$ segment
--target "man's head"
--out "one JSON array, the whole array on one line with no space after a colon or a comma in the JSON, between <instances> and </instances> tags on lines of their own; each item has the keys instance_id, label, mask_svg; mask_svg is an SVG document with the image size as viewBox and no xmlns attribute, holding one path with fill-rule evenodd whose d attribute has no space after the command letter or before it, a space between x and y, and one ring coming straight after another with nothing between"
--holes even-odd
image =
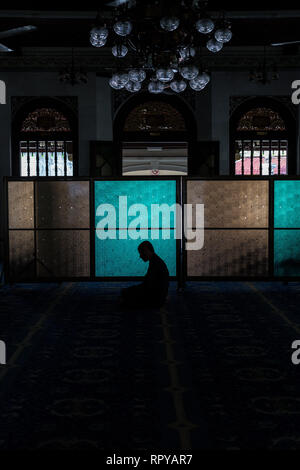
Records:
<instances>
[{"instance_id":1,"label":"man's head","mask_svg":"<svg viewBox=\"0 0 300 470\"><path fill-rule=\"evenodd\" d=\"M150 260L154 253L154 249L152 244L148 241L144 241L138 246L138 250L140 254L140 258L145 262Z\"/></svg>"}]
</instances>

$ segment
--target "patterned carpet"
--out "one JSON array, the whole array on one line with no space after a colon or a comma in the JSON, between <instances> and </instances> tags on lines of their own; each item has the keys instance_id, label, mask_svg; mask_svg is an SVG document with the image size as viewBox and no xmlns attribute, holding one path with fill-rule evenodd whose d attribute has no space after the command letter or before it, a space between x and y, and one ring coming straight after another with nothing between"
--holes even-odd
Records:
<instances>
[{"instance_id":1,"label":"patterned carpet","mask_svg":"<svg viewBox=\"0 0 300 470\"><path fill-rule=\"evenodd\" d=\"M159 311L124 313L117 307L117 298L124 283L75 283L4 286L1 291L0 316L0 339L6 341L8 365L0 367L0 449L95 449L102 450L131 449L135 450L228 449L300 449L300 368L291 363L291 343L300 337L300 286L297 282L284 285L280 283L194 282L188 283L183 293L177 293L176 284L172 282L167 305Z\"/></svg>"}]
</instances>

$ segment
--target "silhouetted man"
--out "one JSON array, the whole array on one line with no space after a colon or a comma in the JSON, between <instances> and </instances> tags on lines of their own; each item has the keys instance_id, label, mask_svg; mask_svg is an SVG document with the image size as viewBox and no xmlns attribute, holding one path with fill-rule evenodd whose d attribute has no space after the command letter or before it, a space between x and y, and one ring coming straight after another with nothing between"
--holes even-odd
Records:
<instances>
[{"instance_id":1,"label":"silhouetted man","mask_svg":"<svg viewBox=\"0 0 300 470\"><path fill-rule=\"evenodd\" d=\"M146 262L149 261L149 266L145 277L143 283L122 290L122 294L123 306L131 308L159 307L164 304L168 292L169 280L169 273L166 265L162 259L156 254L152 245L149 241L144 241L139 245L138 249L141 259Z\"/></svg>"}]
</instances>

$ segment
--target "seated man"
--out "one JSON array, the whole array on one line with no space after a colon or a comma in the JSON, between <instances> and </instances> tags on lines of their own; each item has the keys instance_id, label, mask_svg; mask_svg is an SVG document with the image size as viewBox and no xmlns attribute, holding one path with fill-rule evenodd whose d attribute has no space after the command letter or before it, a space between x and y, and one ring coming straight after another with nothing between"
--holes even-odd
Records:
<instances>
[{"instance_id":1,"label":"seated man","mask_svg":"<svg viewBox=\"0 0 300 470\"><path fill-rule=\"evenodd\" d=\"M149 241L144 241L139 245L138 249L141 259L146 262L149 261L149 266L145 277L143 283L122 290L122 298L124 307L135 308L160 307L164 304L168 292L169 280L169 273L166 265L162 259L156 254L152 245Z\"/></svg>"}]
</instances>

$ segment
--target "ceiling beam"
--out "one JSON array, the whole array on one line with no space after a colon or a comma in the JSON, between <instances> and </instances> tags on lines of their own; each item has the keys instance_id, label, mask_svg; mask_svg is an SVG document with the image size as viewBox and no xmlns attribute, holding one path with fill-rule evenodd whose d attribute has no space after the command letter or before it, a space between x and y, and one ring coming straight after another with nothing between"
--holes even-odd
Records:
<instances>
[{"instance_id":1,"label":"ceiling beam","mask_svg":"<svg viewBox=\"0 0 300 470\"><path fill-rule=\"evenodd\" d=\"M76 20L85 19L94 19L97 15L98 11L49 11L27 10L0 10L0 18L41 19L78 19ZM296 10L273 10L259 11L255 10L243 11L226 11L226 16L231 19L291 19L300 18L300 9ZM104 11L105 17L112 17L115 13L112 11ZM209 13L213 16L218 16L220 12L218 11L210 11Z\"/></svg>"}]
</instances>

